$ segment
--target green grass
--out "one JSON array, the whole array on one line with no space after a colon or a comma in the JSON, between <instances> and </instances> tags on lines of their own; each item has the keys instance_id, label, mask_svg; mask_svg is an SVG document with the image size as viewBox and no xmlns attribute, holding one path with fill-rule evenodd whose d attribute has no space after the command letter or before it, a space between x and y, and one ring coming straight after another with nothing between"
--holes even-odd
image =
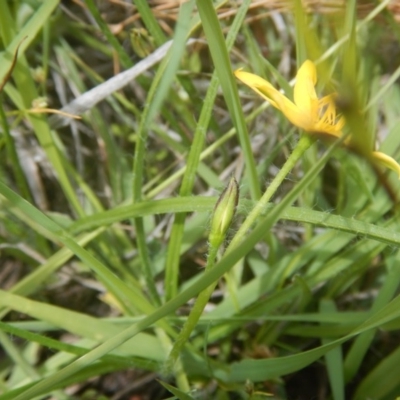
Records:
<instances>
[{"instance_id":1,"label":"green grass","mask_svg":"<svg viewBox=\"0 0 400 400\"><path fill-rule=\"evenodd\" d=\"M22 1L2 3L0 17L0 82L5 84L0 96L0 346L0 400L65 399L127 399L139 394L154 399L261 399L318 398L320 392L328 399L394 399L400 395L398 375L400 314L400 244L398 200L399 180L393 171L382 170L338 142L300 132L279 112L234 79L233 70L240 68L260 75L292 97L293 76L305 59L312 59L318 67L318 94L338 92L337 108L346 118L346 137L354 141L362 155L374 147L396 159L400 158L398 60L400 33L389 1L372 2L367 14L352 0L332 12L323 7L307 13L300 1L270 16L270 9L249 0L233 1L190 0L180 5L165 1L163 12L156 1L125 3L89 1L66 8L56 1ZM234 220L221 249L209 247L208 236L214 205L233 175L240 184L240 198ZM139 36L147 56L141 60L130 40L131 29L145 28L146 35ZM34 104L44 97L50 110L61 110L82 117L74 120L49 111L34 112ZM168 358L176 341L180 359L173 366ZM190 313L196 298L200 313Z\"/></svg>"}]
</instances>

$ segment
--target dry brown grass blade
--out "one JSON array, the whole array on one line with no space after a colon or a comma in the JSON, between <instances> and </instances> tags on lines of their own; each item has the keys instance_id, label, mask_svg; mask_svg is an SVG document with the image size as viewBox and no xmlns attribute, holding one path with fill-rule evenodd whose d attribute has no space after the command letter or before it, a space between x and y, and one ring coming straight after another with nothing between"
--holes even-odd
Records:
<instances>
[{"instance_id":1,"label":"dry brown grass blade","mask_svg":"<svg viewBox=\"0 0 400 400\"><path fill-rule=\"evenodd\" d=\"M60 111L64 113L76 115L81 115L92 108L107 97L117 91L121 89L138 76L162 60L166 55L172 44L172 41L168 41L147 57L128 70L122 72L90 90L86 92L65 106ZM57 129L67 125L70 119L59 115L54 115L49 118L50 125L53 129ZM196 39L189 39L187 45L194 43Z\"/></svg>"},{"instance_id":2,"label":"dry brown grass blade","mask_svg":"<svg viewBox=\"0 0 400 400\"><path fill-rule=\"evenodd\" d=\"M6 74L3 80L0 84L0 91L1 93L5 85L10 78L13 70L15 66L17 60L19 48L20 47L22 43L27 37L24 37L20 42L17 47L13 56L12 62L9 69Z\"/></svg>"}]
</instances>

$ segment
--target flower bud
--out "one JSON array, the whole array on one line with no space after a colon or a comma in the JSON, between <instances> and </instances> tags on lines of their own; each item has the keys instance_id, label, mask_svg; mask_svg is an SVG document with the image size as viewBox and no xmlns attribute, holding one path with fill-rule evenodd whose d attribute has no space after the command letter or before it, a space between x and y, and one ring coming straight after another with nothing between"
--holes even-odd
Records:
<instances>
[{"instance_id":1,"label":"flower bud","mask_svg":"<svg viewBox=\"0 0 400 400\"><path fill-rule=\"evenodd\" d=\"M239 193L239 189L238 184L234 177L232 177L228 185L221 194L214 208L209 236L209 242L211 246L219 247L223 241L225 237L236 211L236 207L238 203Z\"/></svg>"}]
</instances>

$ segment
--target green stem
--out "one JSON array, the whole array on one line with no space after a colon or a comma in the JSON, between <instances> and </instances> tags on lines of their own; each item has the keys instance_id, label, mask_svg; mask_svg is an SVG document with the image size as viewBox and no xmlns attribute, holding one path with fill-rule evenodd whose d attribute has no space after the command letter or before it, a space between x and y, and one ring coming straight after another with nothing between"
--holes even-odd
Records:
<instances>
[{"instance_id":1,"label":"green stem","mask_svg":"<svg viewBox=\"0 0 400 400\"><path fill-rule=\"evenodd\" d=\"M308 148L315 142L315 138L307 134L303 134L300 139L295 148L285 163L267 189L261 198L256 204L239 229L227 248L226 252L228 252L235 248L244 238L249 230L259 217L263 215L267 206L269 201L276 192L286 177Z\"/></svg>"},{"instance_id":2,"label":"green stem","mask_svg":"<svg viewBox=\"0 0 400 400\"><path fill-rule=\"evenodd\" d=\"M213 292L218 281L215 281L209 286L201 292L200 292L190 313L172 348L166 363L166 373L171 372L174 368L176 362L183 347L188 340L192 332L196 326ZM205 272L209 271L214 266L219 247L219 245L215 246L210 243L209 250Z\"/></svg>"}]
</instances>

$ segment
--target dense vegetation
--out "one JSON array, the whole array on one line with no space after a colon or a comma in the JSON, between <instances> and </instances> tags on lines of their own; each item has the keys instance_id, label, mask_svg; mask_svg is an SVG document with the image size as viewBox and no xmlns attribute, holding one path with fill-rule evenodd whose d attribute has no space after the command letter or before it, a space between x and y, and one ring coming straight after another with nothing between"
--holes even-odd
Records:
<instances>
[{"instance_id":1,"label":"dense vegetation","mask_svg":"<svg viewBox=\"0 0 400 400\"><path fill-rule=\"evenodd\" d=\"M0 400L65 399L352 399L392 400L399 396L400 334L399 170L400 124L400 28L396 1L283 1L279 0L99 1L18 0L0 2L0 310Z\"/></svg>"}]
</instances>

